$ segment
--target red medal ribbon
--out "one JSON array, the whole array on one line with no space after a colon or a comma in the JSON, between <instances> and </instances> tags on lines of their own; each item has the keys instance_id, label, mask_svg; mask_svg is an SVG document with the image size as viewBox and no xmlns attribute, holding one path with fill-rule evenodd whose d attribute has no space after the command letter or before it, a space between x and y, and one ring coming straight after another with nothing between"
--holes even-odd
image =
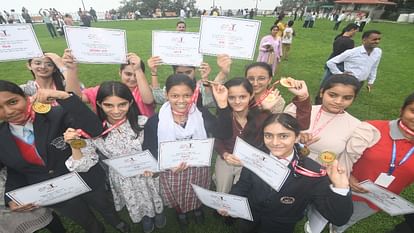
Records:
<instances>
[{"instance_id":1,"label":"red medal ribbon","mask_svg":"<svg viewBox=\"0 0 414 233\"><path fill-rule=\"evenodd\" d=\"M320 133L332 120L338 116L338 114L336 114L324 124L320 127L316 129L315 128L319 121L321 117L322 113L322 105L318 112L313 123L312 129L311 133L313 137L314 137Z\"/></svg>"},{"instance_id":2,"label":"red medal ribbon","mask_svg":"<svg viewBox=\"0 0 414 233\"><path fill-rule=\"evenodd\" d=\"M403 124L401 120L400 119L398 123L401 129L408 134L412 136L414 136L414 131L413 131L407 127L407 126Z\"/></svg>"},{"instance_id":3,"label":"red medal ribbon","mask_svg":"<svg viewBox=\"0 0 414 233\"><path fill-rule=\"evenodd\" d=\"M253 107L260 106L261 104L268 95L273 91L274 91L274 90L276 86L279 82L279 80L276 80L271 86L270 88L266 90L264 94L260 96L259 100L255 101L255 103L250 106Z\"/></svg>"},{"instance_id":4,"label":"red medal ribbon","mask_svg":"<svg viewBox=\"0 0 414 233\"><path fill-rule=\"evenodd\" d=\"M294 172L308 177L322 177L326 175L327 173L327 171L326 170L321 168L319 172L314 172L303 167L299 165L298 164L298 160L294 160L292 163L292 167L294 168Z\"/></svg>"},{"instance_id":5,"label":"red medal ribbon","mask_svg":"<svg viewBox=\"0 0 414 233\"><path fill-rule=\"evenodd\" d=\"M124 118L113 125L104 131L99 135L95 137L94 138L94 139L98 138L107 134L111 131L123 124L126 120L126 118ZM77 132L83 137L87 139L91 139L92 137L87 133L81 129L77 129ZM103 123L104 127L107 123L105 120Z\"/></svg>"}]
</instances>

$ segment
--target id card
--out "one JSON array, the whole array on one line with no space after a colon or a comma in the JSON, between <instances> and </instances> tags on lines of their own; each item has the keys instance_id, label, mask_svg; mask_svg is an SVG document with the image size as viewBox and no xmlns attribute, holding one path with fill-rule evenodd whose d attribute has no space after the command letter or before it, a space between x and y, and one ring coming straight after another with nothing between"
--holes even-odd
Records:
<instances>
[{"instance_id":1,"label":"id card","mask_svg":"<svg viewBox=\"0 0 414 233\"><path fill-rule=\"evenodd\" d=\"M375 185L376 184L385 188L388 188L391 183L392 183L395 178L394 176L390 175L389 175L386 173L381 173L377 178L375 181Z\"/></svg>"}]
</instances>

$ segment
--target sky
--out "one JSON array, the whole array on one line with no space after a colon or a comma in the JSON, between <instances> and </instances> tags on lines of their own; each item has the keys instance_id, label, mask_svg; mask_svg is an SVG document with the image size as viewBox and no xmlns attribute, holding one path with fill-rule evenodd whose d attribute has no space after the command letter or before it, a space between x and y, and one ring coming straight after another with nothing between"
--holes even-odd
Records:
<instances>
[{"instance_id":1,"label":"sky","mask_svg":"<svg viewBox=\"0 0 414 233\"><path fill-rule=\"evenodd\" d=\"M40 8L55 8L60 11L65 12L76 12L80 6L82 8L82 0L12 0L1 0L0 10L5 10L10 11L10 9L14 9L20 13L23 6L27 8L31 14L38 12ZM276 4L279 5L279 0L201 0L197 0L196 6L203 9L208 9L212 6L214 1L216 6L220 6L224 9L234 8L235 2L237 1L237 8L255 8L257 2L259 9L272 10L276 7ZM92 6L95 10L103 12L113 8L117 9L120 5L120 0L83 0L83 1L87 10Z\"/></svg>"}]
</instances>

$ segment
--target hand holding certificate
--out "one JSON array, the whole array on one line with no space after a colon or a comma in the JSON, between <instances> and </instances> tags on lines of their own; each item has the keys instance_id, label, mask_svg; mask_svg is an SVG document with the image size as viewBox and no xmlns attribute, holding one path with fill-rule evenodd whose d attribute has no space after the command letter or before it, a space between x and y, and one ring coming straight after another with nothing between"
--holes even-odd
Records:
<instances>
[{"instance_id":1,"label":"hand holding certificate","mask_svg":"<svg viewBox=\"0 0 414 233\"><path fill-rule=\"evenodd\" d=\"M211 55L228 54L230 57L242 59L253 60L254 55L259 32L260 30L261 21L255 20L250 20L235 18L202 16L200 26L200 33L199 52L203 54Z\"/></svg>"},{"instance_id":2,"label":"hand holding certificate","mask_svg":"<svg viewBox=\"0 0 414 233\"><path fill-rule=\"evenodd\" d=\"M121 64L127 63L127 55L126 34L126 30L113 29L93 28L87 27L65 26L65 36L68 47L72 50L72 53L78 62L91 63Z\"/></svg>"},{"instance_id":3,"label":"hand holding certificate","mask_svg":"<svg viewBox=\"0 0 414 233\"><path fill-rule=\"evenodd\" d=\"M253 219L250 208L249 203L247 198L239 196L207 190L196 185L192 184L193 189L197 196L200 201L205 205L211 208L218 210L223 210L227 212L231 216L245 219L253 222Z\"/></svg>"},{"instance_id":4,"label":"hand holding certificate","mask_svg":"<svg viewBox=\"0 0 414 233\"><path fill-rule=\"evenodd\" d=\"M152 31L152 56L159 56L162 60L163 64L192 66L199 67L203 60L203 56L199 52L199 33L167 31Z\"/></svg>"},{"instance_id":5,"label":"hand holding certificate","mask_svg":"<svg viewBox=\"0 0 414 233\"><path fill-rule=\"evenodd\" d=\"M156 160L147 149L141 153L123 156L104 160L102 161L112 168L124 177L130 177L143 174L146 171L154 172L158 171L158 166Z\"/></svg>"},{"instance_id":6,"label":"hand holding certificate","mask_svg":"<svg viewBox=\"0 0 414 233\"><path fill-rule=\"evenodd\" d=\"M287 178L290 173L290 169L286 166L278 161L274 158L250 145L237 136L233 152L234 155L237 155L242 162L244 167L249 169L275 190L278 191L280 190Z\"/></svg>"},{"instance_id":7,"label":"hand holding certificate","mask_svg":"<svg viewBox=\"0 0 414 233\"><path fill-rule=\"evenodd\" d=\"M31 24L9 24L7 25L0 25L0 61L21 60L26 60L32 58L39 57L43 57L43 52L40 46Z\"/></svg>"},{"instance_id":8,"label":"hand holding certificate","mask_svg":"<svg viewBox=\"0 0 414 233\"><path fill-rule=\"evenodd\" d=\"M358 184L368 191L368 193L360 193L354 192L351 194L362 197L368 200L387 213L392 216L408 214L409 213L414 213L414 204L401 197L400 196L389 191L383 188L369 180L366 180Z\"/></svg>"},{"instance_id":9,"label":"hand holding certificate","mask_svg":"<svg viewBox=\"0 0 414 233\"><path fill-rule=\"evenodd\" d=\"M211 139L195 140L188 140L178 141L164 142L160 143L159 148L159 158L158 160L159 170L164 170L174 168L179 166L180 164L185 163L191 167L197 167L210 166L211 162L211 156L213 151L214 139L210 138Z\"/></svg>"},{"instance_id":10,"label":"hand holding certificate","mask_svg":"<svg viewBox=\"0 0 414 233\"><path fill-rule=\"evenodd\" d=\"M32 204L39 206L46 206L51 205L62 202L87 192L91 191L91 189L76 172L72 172L52 179L35 184L20 188L6 193L6 195L19 205Z\"/></svg>"}]
</instances>

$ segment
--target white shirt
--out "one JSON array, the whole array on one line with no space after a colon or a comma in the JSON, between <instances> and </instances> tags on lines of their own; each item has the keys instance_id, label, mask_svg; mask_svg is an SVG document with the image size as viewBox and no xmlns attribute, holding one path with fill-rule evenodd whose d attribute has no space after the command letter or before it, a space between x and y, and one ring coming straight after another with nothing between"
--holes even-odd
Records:
<instances>
[{"instance_id":1,"label":"white shirt","mask_svg":"<svg viewBox=\"0 0 414 233\"><path fill-rule=\"evenodd\" d=\"M344 72L350 72L354 76L360 81L368 80L368 84L373 84L376 78L377 70L382 54L382 50L379 48L374 48L369 56L363 45L351 49L347 50L337 56L332 58L326 62L326 64L330 71L334 74L339 74L343 73L338 68L336 64L344 62Z\"/></svg>"},{"instance_id":2,"label":"white shirt","mask_svg":"<svg viewBox=\"0 0 414 233\"><path fill-rule=\"evenodd\" d=\"M26 141L25 138L26 135L24 135L24 128L31 130L33 133L33 124L29 121L27 121L25 125L18 125L10 123L9 126L10 129L12 134L17 137L25 141Z\"/></svg>"}]
</instances>

